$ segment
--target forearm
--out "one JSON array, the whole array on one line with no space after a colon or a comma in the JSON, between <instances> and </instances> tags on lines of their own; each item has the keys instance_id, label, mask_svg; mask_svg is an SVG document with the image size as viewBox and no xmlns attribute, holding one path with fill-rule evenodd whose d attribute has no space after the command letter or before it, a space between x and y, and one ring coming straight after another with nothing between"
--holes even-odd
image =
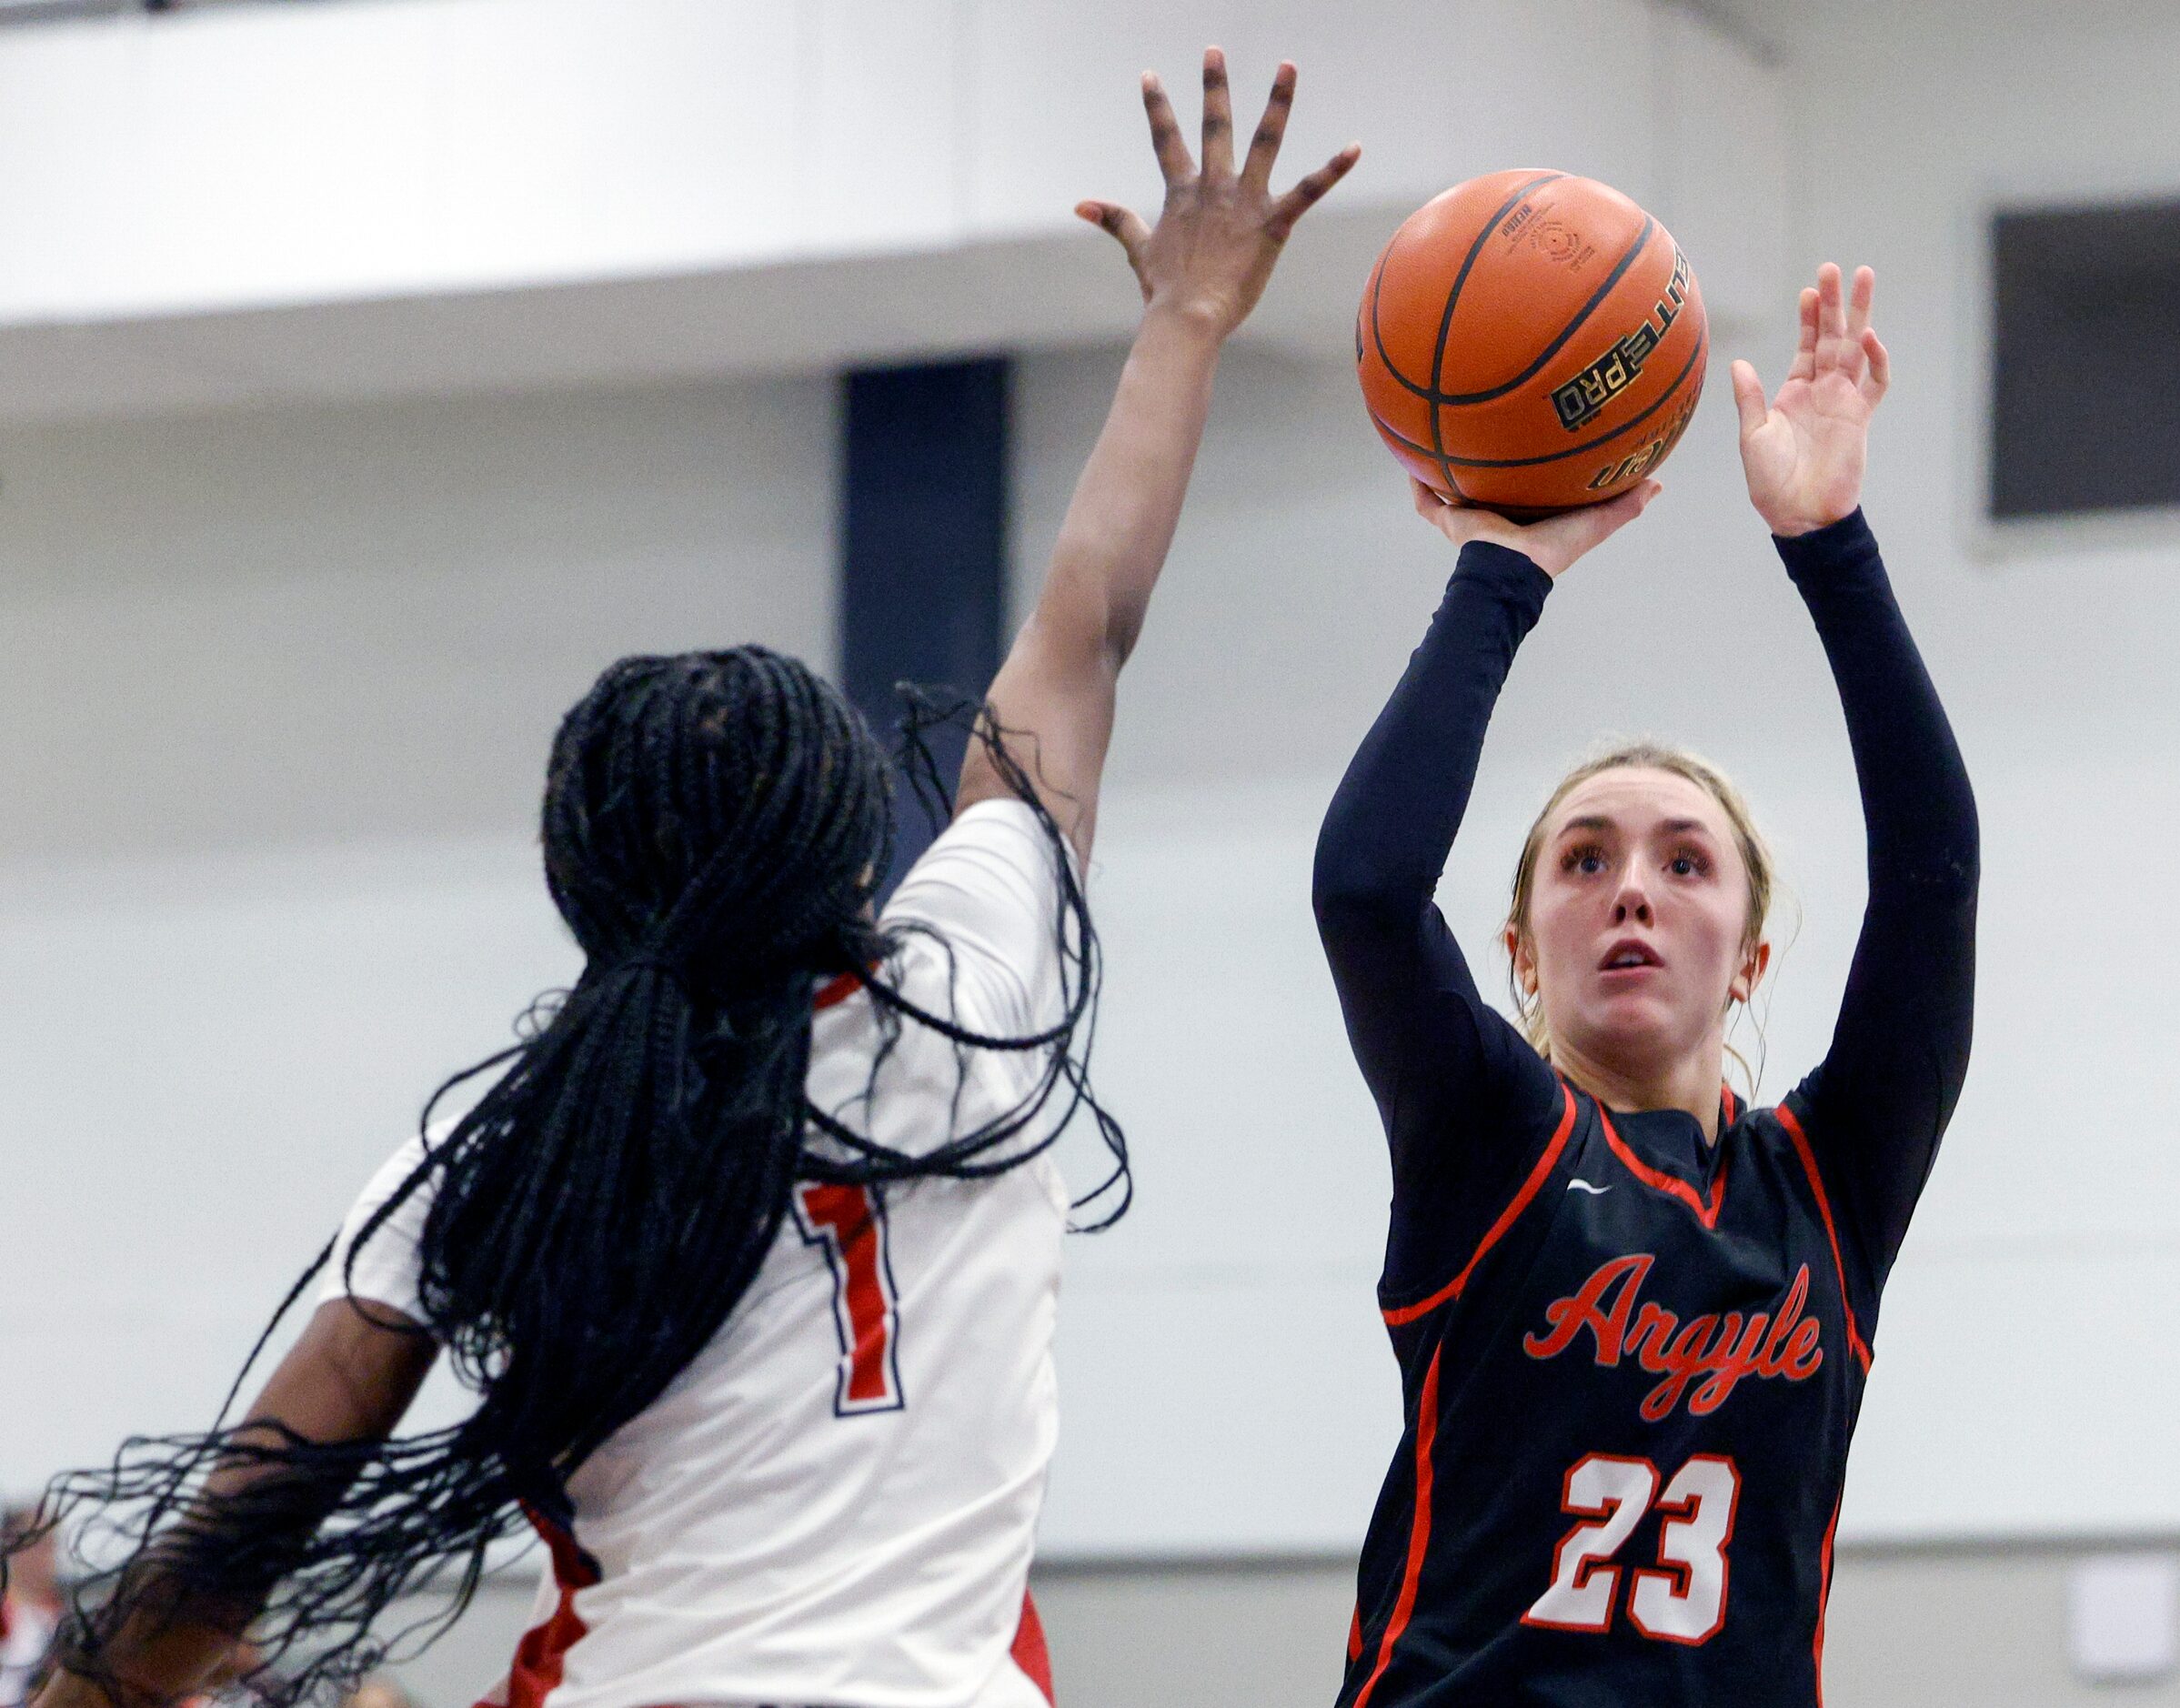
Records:
<instances>
[{"instance_id":1,"label":"forearm","mask_svg":"<svg viewBox=\"0 0 2180 1708\"><path fill-rule=\"evenodd\" d=\"M1977 881L1979 833L1974 801L1962 755L1937 693L1895 601L1874 538L1859 510L1831 527L1778 544L1781 555L1811 613L1839 690L1865 815L1873 905L1882 908L1912 904L1918 895L1941 907L1974 892Z\"/></svg>"},{"instance_id":2,"label":"forearm","mask_svg":"<svg viewBox=\"0 0 2180 1708\"><path fill-rule=\"evenodd\" d=\"M1466 809L1489 719L1518 646L1538 618L1552 583L1526 558L1503 547L1473 542L1464 548L1430 630L1342 779L1327 815L1318 845L1314 889L1321 921L1341 909L1359 909L1420 924Z\"/></svg>"},{"instance_id":3,"label":"forearm","mask_svg":"<svg viewBox=\"0 0 2180 1708\"><path fill-rule=\"evenodd\" d=\"M1116 714L1118 674L1136 642L1172 538L1209 410L1220 340L1216 331L1183 313L1153 309L1145 314L1104 427L1073 495L1040 598L988 693L988 704L1004 739L1085 859L1094 831L1099 785ZM957 807L1005 794L1010 787L979 745L972 743L964 764Z\"/></svg>"},{"instance_id":4,"label":"forearm","mask_svg":"<svg viewBox=\"0 0 2180 1708\"><path fill-rule=\"evenodd\" d=\"M371 1451L367 1443L320 1446L308 1464L291 1463L298 1442L276 1426L258 1424L238 1429L185 1513L156 1533L119 1574L102 1606L65 1633L56 1651L53 1689L37 1708L155 1708L195 1696L230 1673L239 1645L278 1582L305 1562L313 1537Z\"/></svg>"},{"instance_id":5,"label":"forearm","mask_svg":"<svg viewBox=\"0 0 2180 1708\"><path fill-rule=\"evenodd\" d=\"M1208 417L1221 339L1215 328L1182 312L1151 308L1141 321L1101 433L1080 476L1061 527L1034 620L1046 630L1065 628L1065 640L1103 653L1116 671L1134 647L1175 531Z\"/></svg>"}]
</instances>

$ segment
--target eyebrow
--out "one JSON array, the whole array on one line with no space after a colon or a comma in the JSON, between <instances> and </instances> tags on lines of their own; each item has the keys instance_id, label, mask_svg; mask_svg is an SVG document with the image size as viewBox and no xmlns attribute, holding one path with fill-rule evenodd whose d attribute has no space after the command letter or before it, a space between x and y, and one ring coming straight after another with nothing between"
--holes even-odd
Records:
<instances>
[{"instance_id":1,"label":"eyebrow","mask_svg":"<svg viewBox=\"0 0 2180 1708\"><path fill-rule=\"evenodd\" d=\"M1558 834L1562 835L1576 831L1614 831L1621 828L1617 820L1606 815L1585 815L1567 820L1561 828ZM1663 820L1657 829L1667 834L1678 835L1690 833L1713 834L1711 828L1699 819L1689 818Z\"/></svg>"}]
</instances>

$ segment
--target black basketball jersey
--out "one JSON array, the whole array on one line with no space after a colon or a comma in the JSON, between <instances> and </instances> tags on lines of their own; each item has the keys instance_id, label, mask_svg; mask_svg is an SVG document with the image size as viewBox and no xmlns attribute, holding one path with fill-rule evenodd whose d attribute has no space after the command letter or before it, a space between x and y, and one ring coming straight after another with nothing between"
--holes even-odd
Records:
<instances>
[{"instance_id":1,"label":"black basketball jersey","mask_svg":"<svg viewBox=\"0 0 2180 1708\"><path fill-rule=\"evenodd\" d=\"M1369 1527L1341 1708L1592 1707L1816 1708L1832 1539L1880 1298L1965 1076L1972 1028L1979 831L1965 769L1860 513L1777 546L1813 620L1840 689L1867 826L1869 899L1829 1050L1778 1109L1744 1110L1723 1099L1715 1143L1681 1110L1613 1114L1557 1079L1520 1031L1485 1003L1434 900L1502 683L1553 584L1518 551L1470 542L1427 634L1344 777L1320 834L1311 898L1351 1040L1386 1130L1393 1186L1381 1301L1402 1370L1406 1431Z\"/></svg>"},{"instance_id":2,"label":"black basketball jersey","mask_svg":"<svg viewBox=\"0 0 2180 1708\"><path fill-rule=\"evenodd\" d=\"M1557 1123L1527 1178L1458 1275L1432 1296L1381 1301L1403 1374L1407 1429L1368 1530L1341 1708L1524 1703L1809 1708L1816 1703L1833 1529L1869 1354L1848 1301L1832 1210L1793 1100L1777 1110L1739 1110L1727 1093L1714 1147L1682 1110L1616 1115L1562 1084Z\"/></svg>"}]
</instances>

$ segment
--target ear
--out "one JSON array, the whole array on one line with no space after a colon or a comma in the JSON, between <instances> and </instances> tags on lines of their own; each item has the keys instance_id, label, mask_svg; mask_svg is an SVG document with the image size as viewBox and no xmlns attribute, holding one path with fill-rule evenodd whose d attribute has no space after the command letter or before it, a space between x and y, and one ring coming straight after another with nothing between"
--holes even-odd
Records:
<instances>
[{"instance_id":1,"label":"ear","mask_svg":"<svg viewBox=\"0 0 2180 1708\"><path fill-rule=\"evenodd\" d=\"M1745 1004L1763 978L1769 963L1772 949L1768 940L1759 940L1742 963L1730 988L1730 999Z\"/></svg>"},{"instance_id":2,"label":"ear","mask_svg":"<svg viewBox=\"0 0 2180 1708\"><path fill-rule=\"evenodd\" d=\"M1536 965L1533 951L1516 927L1511 923L1502 928L1502 941L1511 961L1517 988L1527 997L1534 999L1538 990Z\"/></svg>"}]
</instances>

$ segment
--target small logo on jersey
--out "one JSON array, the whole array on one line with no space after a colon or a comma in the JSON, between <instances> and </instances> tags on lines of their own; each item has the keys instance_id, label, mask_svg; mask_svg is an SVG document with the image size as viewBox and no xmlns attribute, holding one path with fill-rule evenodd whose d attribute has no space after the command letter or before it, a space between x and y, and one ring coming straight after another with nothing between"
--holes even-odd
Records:
<instances>
[{"instance_id":1,"label":"small logo on jersey","mask_svg":"<svg viewBox=\"0 0 2180 1708\"><path fill-rule=\"evenodd\" d=\"M1703 1416L1718 1410L1745 1377L1805 1381L1823 1364L1821 1321L1804 1313L1810 1284L1808 1266L1802 1266L1775 1312L1703 1314L1683 1322L1673 1311L1638 1298L1655 1261L1652 1254L1635 1253L1603 1262L1574 1295L1552 1301L1544 1310L1547 1330L1524 1335L1522 1347L1533 1360L1549 1360L1571 1349L1585 1331L1592 1337L1594 1363L1610 1369L1624 1358L1663 1379L1643 1400L1639 1413L1646 1422L1661 1422L1685 1398L1690 1416Z\"/></svg>"},{"instance_id":2,"label":"small logo on jersey","mask_svg":"<svg viewBox=\"0 0 2180 1708\"><path fill-rule=\"evenodd\" d=\"M1598 1185L1578 1178L1571 1178L1568 1182L1568 1191L1578 1190L1592 1195L1602 1195L1612 1190L1611 1185Z\"/></svg>"}]
</instances>

